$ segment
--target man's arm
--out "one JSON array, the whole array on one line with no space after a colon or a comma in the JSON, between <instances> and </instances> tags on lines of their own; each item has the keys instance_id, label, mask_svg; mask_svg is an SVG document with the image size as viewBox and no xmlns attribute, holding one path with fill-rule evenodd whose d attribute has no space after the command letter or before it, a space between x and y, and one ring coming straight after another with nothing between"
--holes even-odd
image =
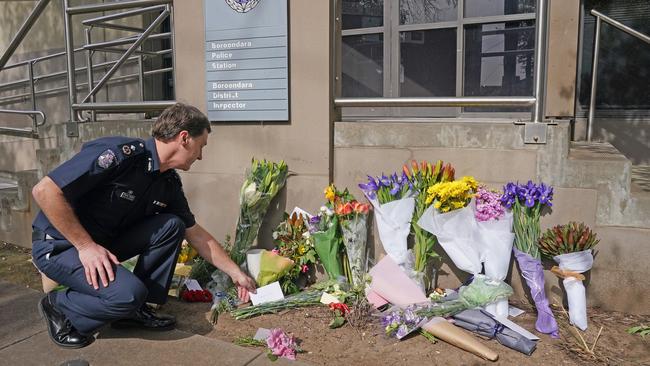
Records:
<instances>
[{"instance_id":1,"label":"man's arm","mask_svg":"<svg viewBox=\"0 0 650 366\"><path fill-rule=\"evenodd\" d=\"M32 193L35 200L52 224L78 251L80 260L84 267L88 284L98 289L98 274L104 287L108 287L109 281L114 281L114 275L112 263L119 264L118 259L109 251L94 241L88 232L84 229L64 195L62 191L50 177L46 176L34 186Z\"/></svg>"},{"instance_id":2,"label":"man's arm","mask_svg":"<svg viewBox=\"0 0 650 366\"><path fill-rule=\"evenodd\" d=\"M244 302L248 302L249 298L248 292L255 292L255 284L254 280L245 274L238 265L231 260L228 254L214 237L198 224L197 224L186 230L185 236L188 241L197 251L199 255L231 277L238 290L238 297Z\"/></svg>"}]
</instances>

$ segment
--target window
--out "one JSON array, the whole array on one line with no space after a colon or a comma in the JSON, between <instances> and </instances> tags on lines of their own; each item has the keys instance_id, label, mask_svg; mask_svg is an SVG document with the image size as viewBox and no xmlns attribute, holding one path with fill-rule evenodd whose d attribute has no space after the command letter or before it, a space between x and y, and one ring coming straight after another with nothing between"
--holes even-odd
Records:
<instances>
[{"instance_id":1,"label":"window","mask_svg":"<svg viewBox=\"0 0 650 366\"><path fill-rule=\"evenodd\" d=\"M341 68L343 97L442 97L465 96L532 96L534 75L535 0L341 0L342 24L342 51ZM529 108L397 108L349 109L343 113L348 116L456 116L478 112L494 112L505 113L530 112Z\"/></svg>"}]
</instances>

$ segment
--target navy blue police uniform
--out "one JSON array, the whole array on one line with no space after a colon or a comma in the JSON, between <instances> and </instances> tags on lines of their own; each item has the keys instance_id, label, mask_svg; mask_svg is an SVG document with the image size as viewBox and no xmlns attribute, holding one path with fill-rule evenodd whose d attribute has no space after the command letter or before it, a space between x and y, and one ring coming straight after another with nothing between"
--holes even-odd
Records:
<instances>
[{"instance_id":1,"label":"navy blue police uniform","mask_svg":"<svg viewBox=\"0 0 650 366\"><path fill-rule=\"evenodd\" d=\"M105 288L99 279L99 291L88 284L77 250L52 224L41 210L33 222L33 258L38 270L69 289L56 293L54 300L57 307L80 333L87 335L108 322L129 317L146 302L161 304L165 302L185 229L195 225L194 216L190 210L178 175L174 170L160 171L160 163L154 139L143 140L124 137L107 137L85 143L79 153L52 171L48 175L61 190L82 225L96 242L111 252L121 261L140 255L132 273L121 266L113 266L116 279Z\"/></svg>"}]
</instances>

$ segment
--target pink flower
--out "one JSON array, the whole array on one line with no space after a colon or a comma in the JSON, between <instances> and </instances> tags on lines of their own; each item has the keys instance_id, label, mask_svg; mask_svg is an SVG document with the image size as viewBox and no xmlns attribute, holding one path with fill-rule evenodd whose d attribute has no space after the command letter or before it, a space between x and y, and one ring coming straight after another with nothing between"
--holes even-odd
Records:
<instances>
[{"instance_id":1,"label":"pink flower","mask_svg":"<svg viewBox=\"0 0 650 366\"><path fill-rule=\"evenodd\" d=\"M278 248L275 248L270 251L274 254L279 254L280 252Z\"/></svg>"},{"instance_id":2,"label":"pink flower","mask_svg":"<svg viewBox=\"0 0 650 366\"><path fill-rule=\"evenodd\" d=\"M304 264L301 267L301 271L302 273L306 273L308 270L308 266Z\"/></svg>"},{"instance_id":3,"label":"pink flower","mask_svg":"<svg viewBox=\"0 0 650 366\"><path fill-rule=\"evenodd\" d=\"M285 333L282 329L278 328L270 329L270 334L266 341L268 347L273 355L280 357L284 357L291 360L296 360L296 352L297 346L295 342L294 338Z\"/></svg>"}]
</instances>

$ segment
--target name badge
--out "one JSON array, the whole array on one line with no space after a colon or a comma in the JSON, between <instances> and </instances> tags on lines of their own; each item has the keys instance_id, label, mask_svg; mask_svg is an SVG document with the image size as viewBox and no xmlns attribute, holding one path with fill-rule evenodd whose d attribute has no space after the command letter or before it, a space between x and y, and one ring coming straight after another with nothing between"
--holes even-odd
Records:
<instances>
[{"instance_id":1,"label":"name badge","mask_svg":"<svg viewBox=\"0 0 650 366\"><path fill-rule=\"evenodd\" d=\"M135 201L136 196L134 195L132 190L127 191L129 192L122 192L119 197L127 200L132 202Z\"/></svg>"},{"instance_id":2,"label":"name badge","mask_svg":"<svg viewBox=\"0 0 650 366\"><path fill-rule=\"evenodd\" d=\"M154 199L153 204L162 208L168 207L167 206L167 204L156 200L155 201Z\"/></svg>"}]
</instances>

